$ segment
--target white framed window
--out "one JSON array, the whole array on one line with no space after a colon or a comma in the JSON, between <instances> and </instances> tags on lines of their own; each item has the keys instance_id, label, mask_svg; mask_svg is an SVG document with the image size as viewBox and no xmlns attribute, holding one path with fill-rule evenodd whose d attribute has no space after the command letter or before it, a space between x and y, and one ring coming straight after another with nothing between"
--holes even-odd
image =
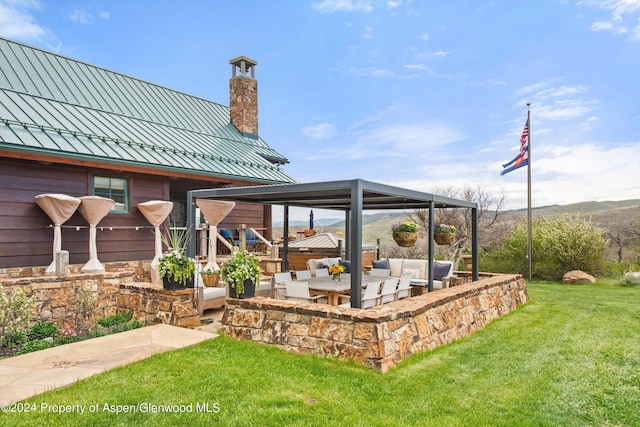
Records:
<instances>
[{"instance_id":1,"label":"white framed window","mask_svg":"<svg viewBox=\"0 0 640 427\"><path fill-rule=\"evenodd\" d=\"M128 190L128 180L125 178L120 178L100 176L93 176L93 195L114 199L115 204L111 210L111 212L120 213L129 213Z\"/></svg>"}]
</instances>

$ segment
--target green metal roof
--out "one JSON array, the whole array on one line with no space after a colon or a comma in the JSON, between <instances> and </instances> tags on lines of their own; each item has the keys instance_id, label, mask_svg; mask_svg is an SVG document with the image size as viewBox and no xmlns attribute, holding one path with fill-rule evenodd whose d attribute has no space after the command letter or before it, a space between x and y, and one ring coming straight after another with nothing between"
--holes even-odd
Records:
<instances>
[{"instance_id":1,"label":"green metal roof","mask_svg":"<svg viewBox=\"0 0 640 427\"><path fill-rule=\"evenodd\" d=\"M231 178L264 183L291 183L296 181L277 166L288 162L286 158L271 148L264 140L245 137L230 122L229 107L212 102L22 44L0 38L0 148L22 152L39 153L61 157L96 160L111 164L126 164L155 169L173 170L198 175Z\"/></svg>"}]
</instances>

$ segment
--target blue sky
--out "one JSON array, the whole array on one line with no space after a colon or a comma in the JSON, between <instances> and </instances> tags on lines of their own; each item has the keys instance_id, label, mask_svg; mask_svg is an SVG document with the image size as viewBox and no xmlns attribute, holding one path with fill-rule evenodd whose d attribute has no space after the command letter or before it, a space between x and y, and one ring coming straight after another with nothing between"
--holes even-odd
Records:
<instances>
[{"instance_id":1,"label":"blue sky","mask_svg":"<svg viewBox=\"0 0 640 427\"><path fill-rule=\"evenodd\" d=\"M359 178L430 192L437 187L479 186L495 194L505 191L508 208L526 208L526 167L500 177L501 165L516 156L527 113L526 102L531 102L533 206L640 198L640 0L565 1L561 0L449 1L365 0L144 1L0 0L0 35L220 103L229 105L230 59L244 54L258 61L256 76L259 88L259 133L271 146L291 160L284 170L302 182Z\"/></svg>"}]
</instances>

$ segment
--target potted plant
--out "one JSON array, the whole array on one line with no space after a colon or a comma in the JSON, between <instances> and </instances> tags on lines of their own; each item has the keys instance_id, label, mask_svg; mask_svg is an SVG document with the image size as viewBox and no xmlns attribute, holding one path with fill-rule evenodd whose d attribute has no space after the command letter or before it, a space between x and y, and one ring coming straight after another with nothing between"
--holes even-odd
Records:
<instances>
[{"instance_id":1,"label":"potted plant","mask_svg":"<svg viewBox=\"0 0 640 427\"><path fill-rule=\"evenodd\" d=\"M406 221L399 224L394 224L392 227L392 234L394 239L399 246L406 247L410 247L414 246L418 236L417 230L418 224L412 221Z\"/></svg>"},{"instance_id":2,"label":"potted plant","mask_svg":"<svg viewBox=\"0 0 640 427\"><path fill-rule=\"evenodd\" d=\"M259 282L261 270L259 264L259 260L256 256L249 254L244 248L241 250L236 250L228 261L221 267L221 274L222 280L229 286L229 296L233 298L252 298L255 294L255 289Z\"/></svg>"},{"instance_id":3,"label":"potted plant","mask_svg":"<svg viewBox=\"0 0 640 427\"><path fill-rule=\"evenodd\" d=\"M220 279L221 273L220 269L207 269L201 271L200 274L206 287L217 287Z\"/></svg>"},{"instance_id":4,"label":"potted plant","mask_svg":"<svg viewBox=\"0 0 640 427\"><path fill-rule=\"evenodd\" d=\"M450 245L455 238L456 232L457 230L455 226L446 224L439 224L434 230L434 238L436 243L440 245Z\"/></svg>"},{"instance_id":5,"label":"potted plant","mask_svg":"<svg viewBox=\"0 0 640 427\"><path fill-rule=\"evenodd\" d=\"M187 287L193 287L193 278L195 267L195 260L185 255L185 251L189 236L187 231L178 229L174 227L171 230L168 238L163 238L168 248L159 259L159 276L162 280L164 289L175 290Z\"/></svg>"}]
</instances>

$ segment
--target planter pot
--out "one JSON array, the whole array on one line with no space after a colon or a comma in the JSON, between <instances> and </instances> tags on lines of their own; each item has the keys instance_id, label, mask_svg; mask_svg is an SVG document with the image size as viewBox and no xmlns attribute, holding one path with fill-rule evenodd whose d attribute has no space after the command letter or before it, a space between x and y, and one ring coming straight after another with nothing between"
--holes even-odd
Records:
<instances>
[{"instance_id":1,"label":"planter pot","mask_svg":"<svg viewBox=\"0 0 640 427\"><path fill-rule=\"evenodd\" d=\"M393 238L398 245L402 247L413 247L417 240L418 236L418 232L404 232L393 232Z\"/></svg>"},{"instance_id":2,"label":"planter pot","mask_svg":"<svg viewBox=\"0 0 640 427\"><path fill-rule=\"evenodd\" d=\"M206 287L217 287L220 279L220 274L208 274L206 275L201 275L203 282Z\"/></svg>"},{"instance_id":3,"label":"planter pot","mask_svg":"<svg viewBox=\"0 0 640 427\"><path fill-rule=\"evenodd\" d=\"M455 238L455 234L453 233L435 233L434 238L435 242L439 245L450 245L453 241Z\"/></svg>"},{"instance_id":4,"label":"planter pot","mask_svg":"<svg viewBox=\"0 0 640 427\"><path fill-rule=\"evenodd\" d=\"M187 286L183 286L178 282L165 276L165 277L162 278L163 284L163 288L166 290L182 290L188 288L193 288L194 286L193 278L190 278L187 282Z\"/></svg>"},{"instance_id":5,"label":"planter pot","mask_svg":"<svg viewBox=\"0 0 640 427\"><path fill-rule=\"evenodd\" d=\"M255 291L256 285L251 280L247 279L244 283L244 292L238 296L236 293L236 289L229 285L228 287L229 293L229 297L234 298L241 298L239 299L251 298L255 296Z\"/></svg>"}]
</instances>

